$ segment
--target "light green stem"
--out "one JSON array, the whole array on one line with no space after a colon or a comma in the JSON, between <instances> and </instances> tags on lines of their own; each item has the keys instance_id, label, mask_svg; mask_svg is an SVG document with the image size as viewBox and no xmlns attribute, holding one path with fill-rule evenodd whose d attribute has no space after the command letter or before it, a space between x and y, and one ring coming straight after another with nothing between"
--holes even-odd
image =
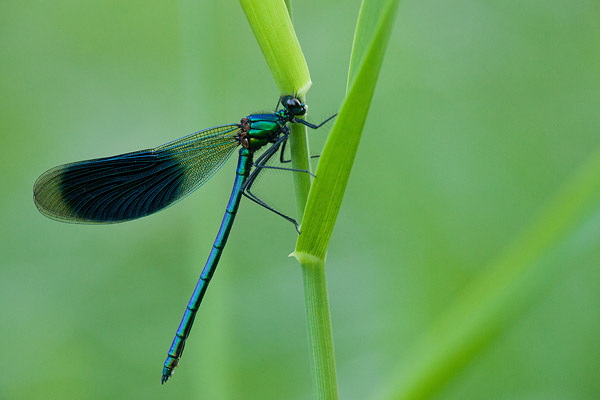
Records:
<instances>
[{"instance_id":1,"label":"light green stem","mask_svg":"<svg viewBox=\"0 0 600 400\"><path fill-rule=\"evenodd\" d=\"M292 124L291 129L291 134L289 140L290 149L292 164L292 168L301 170L310 171L309 152L306 130L306 126L299 124ZM311 184L311 178L309 174L304 172L294 172L294 181L297 207L298 215L303 216Z\"/></svg>"},{"instance_id":2,"label":"light green stem","mask_svg":"<svg viewBox=\"0 0 600 400\"><path fill-rule=\"evenodd\" d=\"M338 395L332 329L323 260L316 259L311 262L306 262L302 264L308 332L313 381L318 399L325 400L337 399Z\"/></svg>"}]
</instances>

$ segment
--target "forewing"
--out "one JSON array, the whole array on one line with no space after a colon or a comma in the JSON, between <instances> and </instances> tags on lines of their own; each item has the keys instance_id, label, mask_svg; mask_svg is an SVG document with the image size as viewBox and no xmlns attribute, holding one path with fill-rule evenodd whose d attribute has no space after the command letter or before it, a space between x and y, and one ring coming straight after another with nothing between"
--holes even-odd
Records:
<instances>
[{"instance_id":1,"label":"forewing","mask_svg":"<svg viewBox=\"0 0 600 400\"><path fill-rule=\"evenodd\" d=\"M34 186L34 201L40 212L51 218L65 222L86 223L113 223L126 221L142 217L159 211L177 202L206 182L225 162L238 144L235 137L239 131L238 124L220 126L201 131L153 149L145 150L114 156L72 163L56 167L46 172L39 177Z\"/></svg>"}]
</instances>

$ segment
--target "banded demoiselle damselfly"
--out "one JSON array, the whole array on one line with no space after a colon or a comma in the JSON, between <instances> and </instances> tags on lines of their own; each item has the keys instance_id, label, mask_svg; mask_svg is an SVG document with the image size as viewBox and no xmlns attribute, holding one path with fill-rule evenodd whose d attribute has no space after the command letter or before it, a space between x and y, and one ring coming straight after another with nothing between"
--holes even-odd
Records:
<instances>
[{"instance_id":1,"label":"banded demoiselle damselfly","mask_svg":"<svg viewBox=\"0 0 600 400\"><path fill-rule=\"evenodd\" d=\"M41 213L50 218L64 222L91 224L105 224L123 222L143 217L159 211L179 201L201 186L224 164L237 146L241 145L233 188L219 231L183 317L164 363L161 383L166 382L171 376L181 357L198 309L215 270L231 229L242 195L293 223L298 231L298 224L294 219L276 210L252 193L251 188L262 169L271 168L309 173L309 171L266 165L270 158L281 150L280 161L285 163L283 154L290 132L287 123L300 123L316 130L336 115L316 125L295 117L306 114L306 105L293 95L281 96L274 114L250 114L238 123L218 126L197 132L153 149L143 150L114 156L83 161L58 166L43 173L34 184L34 202ZM267 144L266 150L254 161L254 153Z\"/></svg>"}]
</instances>

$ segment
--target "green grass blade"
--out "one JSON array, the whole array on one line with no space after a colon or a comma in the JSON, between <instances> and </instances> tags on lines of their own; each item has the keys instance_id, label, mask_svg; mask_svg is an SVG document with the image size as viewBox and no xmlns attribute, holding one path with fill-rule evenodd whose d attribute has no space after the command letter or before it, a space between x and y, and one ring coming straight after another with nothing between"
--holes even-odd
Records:
<instances>
[{"instance_id":1,"label":"green grass blade","mask_svg":"<svg viewBox=\"0 0 600 400\"><path fill-rule=\"evenodd\" d=\"M285 2L281 0L240 0L240 3L277 85L281 94L296 94L303 97L311 86L311 81L306 61L295 33Z\"/></svg>"},{"instance_id":2,"label":"green grass blade","mask_svg":"<svg viewBox=\"0 0 600 400\"><path fill-rule=\"evenodd\" d=\"M558 280L571 264L563 259L554 265L547 259L554 258L556 248L588 218L600 208L600 150L596 150L545 208L531 226L519 236L501 255L485 269L485 273L475 281L424 338L391 381L396 382L380 396L385 399L426 399L431 397L461 371L521 314L535 299L540 297L550 284Z\"/></svg>"},{"instance_id":3,"label":"green grass blade","mask_svg":"<svg viewBox=\"0 0 600 400\"><path fill-rule=\"evenodd\" d=\"M366 16L378 22L369 25L359 20L354 44L363 46L360 50L353 51L351 71L356 71L347 96L321 155L315 179L308 200L302 224L302 233L299 237L294 255L302 264L304 260L324 259L349 177L369 108L388 40L392 29L398 3L398 0L364 1L361 8L360 17Z\"/></svg>"},{"instance_id":4,"label":"green grass blade","mask_svg":"<svg viewBox=\"0 0 600 400\"><path fill-rule=\"evenodd\" d=\"M367 54L372 43L373 36L375 36L377 29L385 22L381 20L386 17L386 12L381 12L392 4L388 1L376 0L378 1L363 1L360 9L354 37L348 75L347 86L347 91L349 91L353 83L356 74L360 69L363 59Z\"/></svg>"}]
</instances>

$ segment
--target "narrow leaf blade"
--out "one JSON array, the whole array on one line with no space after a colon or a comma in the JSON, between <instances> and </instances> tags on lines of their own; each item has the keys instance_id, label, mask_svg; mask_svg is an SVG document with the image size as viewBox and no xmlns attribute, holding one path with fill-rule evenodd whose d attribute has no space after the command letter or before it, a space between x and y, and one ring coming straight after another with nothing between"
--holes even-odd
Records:
<instances>
[{"instance_id":1,"label":"narrow leaf blade","mask_svg":"<svg viewBox=\"0 0 600 400\"><path fill-rule=\"evenodd\" d=\"M294 30L285 2L281 0L239 0L248 21L274 78L280 92L284 94L296 94L303 97L312 84L307 64Z\"/></svg>"},{"instance_id":2,"label":"narrow leaf blade","mask_svg":"<svg viewBox=\"0 0 600 400\"><path fill-rule=\"evenodd\" d=\"M307 204L302 224L302 233L297 241L296 250L293 254L302 263L304 259L324 258L339 210L361 137L387 44L392 28L398 4L398 0L363 2L362 9L373 7L367 12L362 10L360 16L377 14L377 23L369 25L374 29L364 29L359 33L369 37L355 39L355 43L369 43L361 60L352 59L360 64L357 68L356 76L331 132L322 154Z\"/></svg>"}]
</instances>

